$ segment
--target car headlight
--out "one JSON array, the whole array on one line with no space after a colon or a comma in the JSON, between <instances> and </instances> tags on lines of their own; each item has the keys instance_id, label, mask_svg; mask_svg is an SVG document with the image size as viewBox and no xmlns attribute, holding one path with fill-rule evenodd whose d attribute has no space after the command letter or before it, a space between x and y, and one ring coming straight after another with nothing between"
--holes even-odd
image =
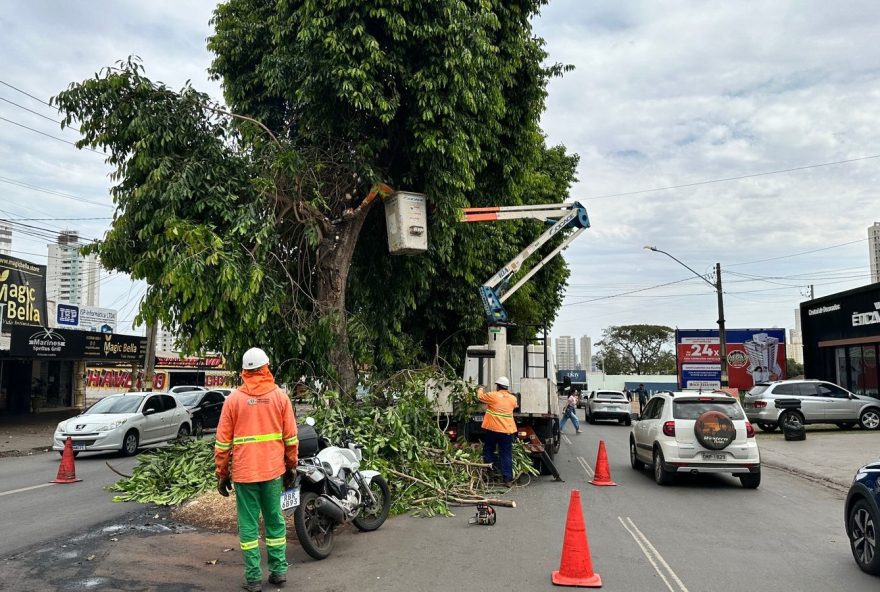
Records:
<instances>
[{"instance_id":1,"label":"car headlight","mask_svg":"<svg viewBox=\"0 0 880 592\"><path fill-rule=\"evenodd\" d=\"M65 425L62 421L62 423L59 423L56 428L55 433L61 433L65 431Z\"/></svg>"},{"instance_id":2,"label":"car headlight","mask_svg":"<svg viewBox=\"0 0 880 592\"><path fill-rule=\"evenodd\" d=\"M109 431L117 428L125 423L127 421L124 419L120 420L117 420L111 423L100 426L95 430L101 432Z\"/></svg>"}]
</instances>

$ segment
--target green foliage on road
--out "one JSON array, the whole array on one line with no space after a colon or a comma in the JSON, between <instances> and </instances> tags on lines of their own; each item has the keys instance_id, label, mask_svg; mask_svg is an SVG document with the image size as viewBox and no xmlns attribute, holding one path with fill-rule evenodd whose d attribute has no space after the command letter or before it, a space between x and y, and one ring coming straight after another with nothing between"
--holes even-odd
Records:
<instances>
[{"instance_id":1,"label":"green foliage on road","mask_svg":"<svg viewBox=\"0 0 880 592\"><path fill-rule=\"evenodd\" d=\"M412 512L422 516L450 515L450 505L477 501L505 491L482 465L480 445L453 444L439 427L425 390L432 381L448 382L449 378L435 368L416 372L404 372L371 387L363 399L353 402L333 392L313 393L310 402L319 432L335 443L345 428L363 448L365 466L380 472L390 484L393 500L392 513ZM121 480L110 488L119 494L113 500L165 505L177 505L215 486L212 439L188 440L141 454L130 478ZM452 393L457 409L465 416L475 409L474 393L457 381ZM524 447L518 443L514 448L514 474L528 476L537 474Z\"/></svg>"},{"instance_id":2,"label":"green foliage on road","mask_svg":"<svg viewBox=\"0 0 880 592\"><path fill-rule=\"evenodd\" d=\"M675 355L672 350L674 330L666 326L643 324L632 325L612 326L605 329L601 341L597 343L599 350L600 365L606 374L675 374Z\"/></svg>"},{"instance_id":3,"label":"green foliage on road","mask_svg":"<svg viewBox=\"0 0 880 592\"><path fill-rule=\"evenodd\" d=\"M106 151L115 184L111 190L116 209L111 231L91 248L105 266L150 284L136 320L161 323L179 332L186 352L221 351L233 360L253 344L269 351L281 380L297 380L301 375L334 377L348 393L356 383L356 364L387 373L439 355L453 362L461 359L466 345L483 339L484 320L476 288L544 230L536 221L466 226L457 222L460 207L557 202L565 200L578 160L561 146L548 147L539 126L548 81L566 68L551 62L531 26L543 0L490 0L474 3L445 0L398 2L387 0L290 1L231 0L216 8L208 46L215 56L209 72L222 84L227 106L220 106L188 84L178 91L147 77L139 61L131 58L65 90L53 99L68 126L78 121L83 146ZM375 182L428 195L430 252L410 259L388 256L383 207L359 207ZM521 324L553 321L569 271L559 256L508 302L514 319Z\"/></svg>"},{"instance_id":4,"label":"green foliage on road","mask_svg":"<svg viewBox=\"0 0 880 592\"><path fill-rule=\"evenodd\" d=\"M145 452L140 455L130 478L121 480L109 487L110 490L121 494L113 497L113 501L149 503L165 506L177 505L195 496L216 486L213 457L214 449L214 440L200 439L191 439L173 443L172 445Z\"/></svg>"},{"instance_id":5,"label":"green foliage on road","mask_svg":"<svg viewBox=\"0 0 880 592\"><path fill-rule=\"evenodd\" d=\"M416 372L405 371L379 384L372 385L363 400L351 402L332 393L315 394L312 401L318 429L333 440L346 428L363 447L364 465L381 473L390 484L393 500L392 513L412 512L418 515L450 515L450 505L481 499L502 493L504 489L482 464L481 444L452 443L438 424L433 407L426 394L426 388L446 383L452 387L450 395L461 417L469 417L476 408L475 392L432 367ZM537 475L531 459L522 444L517 442L514 447L514 475Z\"/></svg>"}]
</instances>

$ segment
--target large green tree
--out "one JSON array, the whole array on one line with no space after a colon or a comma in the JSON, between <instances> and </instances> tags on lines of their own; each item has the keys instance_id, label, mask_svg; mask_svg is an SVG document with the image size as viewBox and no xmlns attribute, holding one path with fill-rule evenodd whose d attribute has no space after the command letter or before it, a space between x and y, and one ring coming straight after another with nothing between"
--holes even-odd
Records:
<instances>
[{"instance_id":1,"label":"large green tree","mask_svg":"<svg viewBox=\"0 0 880 592\"><path fill-rule=\"evenodd\" d=\"M475 288L540 232L540 225L523 223L465 228L457 222L460 207L562 201L573 179L577 160L560 147L548 148L538 126L549 78L562 72L561 66L544 64L547 57L528 20L539 11L541 1L375 0L231 0L215 10L211 74L222 83L226 106L217 105L188 85L177 92L147 78L139 61L129 59L63 91L54 99L68 123L79 121L83 145L104 149L114 169L112 194L117 208L112 228L94 249L106 267L126 272L151 284L140 317L178 328L187 350L218 349L233 357L255 342L269 349L283 374L335 375L346 390L356 382L355 362L388 369L437 353L451 358L479 334L484 321ZM364 197L379 183L428 195L430 252L405 259L388 256L382 210ZM568 272L561 258L540 273L509 304L519 322L553 320Z\"/></svg>"},{"instance_id":2,"label":"large green tree","mask_svg":"<svg viewBox=\"0 0 880 592\"><path fill-rule=\"evenodd\" d=\"M632 325L610 326L603 331L602 340L597 343L599 350L599 357L603 360L605 372L609 374L675 374L675 355L672 350L674 330L667 326L643 324Z\"/></svg>"}]
</instances>

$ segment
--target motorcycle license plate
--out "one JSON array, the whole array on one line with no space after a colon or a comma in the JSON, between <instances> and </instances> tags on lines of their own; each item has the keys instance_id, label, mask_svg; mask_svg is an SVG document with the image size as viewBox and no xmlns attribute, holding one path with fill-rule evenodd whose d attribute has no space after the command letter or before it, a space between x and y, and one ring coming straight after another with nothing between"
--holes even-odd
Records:
<instances>
[{"instance_id":1,"label":"motorcycle license plate","mask_svg":"<svg viewBox=\"0 0 880 592\"><path fill-rule=\"evenodd\" d=\"M482 422L484 418L484 415L482 414L475 414L472 416L472 420L475 422Z\"/></svg>"},{"instance_id":2,"label":"motorcycle license plate","mask_svg":"<svg viewBox=\"0 0 880 592\"><path fill-rule=\"evenodd\" d=\"M300 490L299 486L294 488L283 491L281 495L281 509L284 510L296 508L300 502Z\"/></svg>"}]
</instances>

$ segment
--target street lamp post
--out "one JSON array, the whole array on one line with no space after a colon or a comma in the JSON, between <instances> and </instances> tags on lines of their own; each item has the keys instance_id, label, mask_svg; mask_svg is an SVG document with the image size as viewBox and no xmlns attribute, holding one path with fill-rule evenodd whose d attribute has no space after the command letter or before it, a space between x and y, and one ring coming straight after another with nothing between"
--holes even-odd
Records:
<instances>
[{"instance_id":1,"label":"street lamp post","mask_svg":"<svg viewBox=\"0 0 880 592\"><path fill-rule=\"evenodd\" d=\"M716 263L716 281L712 282L689 266L669 253L659 249L654 246L645 246L644 248L648 250L661 253L669 257L693 273L699 278L711 286L717 292L718 310L719 342L720 374L721 389L728 387L728 372L725 321L723 303L723 294L720 263Z\"/></svg>"}]
</instances>

